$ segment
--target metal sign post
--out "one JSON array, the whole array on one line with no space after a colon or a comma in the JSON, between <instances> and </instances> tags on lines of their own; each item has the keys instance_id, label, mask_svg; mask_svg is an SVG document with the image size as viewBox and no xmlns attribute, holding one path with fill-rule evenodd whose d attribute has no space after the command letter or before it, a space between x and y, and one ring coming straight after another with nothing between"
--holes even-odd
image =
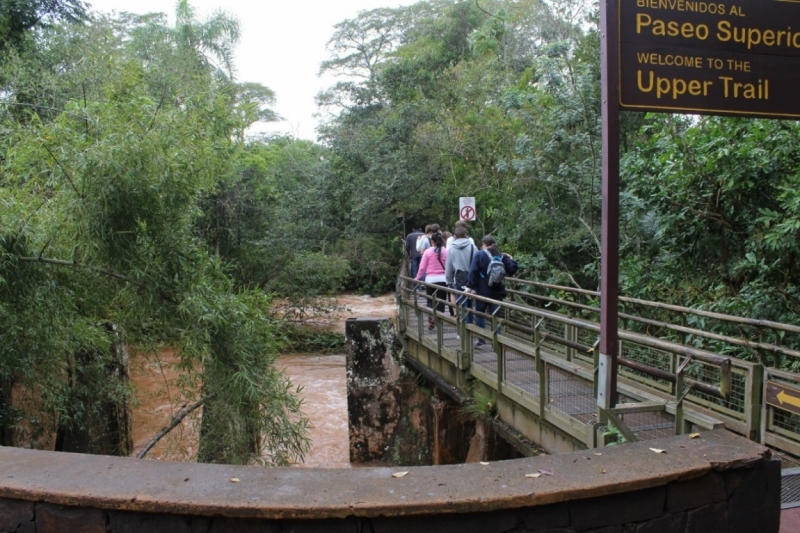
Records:
<instances>
[{"instance_id":1,"label":"metal sign post","mask_svg":"<svg viewBox=\"0 0 800 533\"><path fill-rule=\"evenodd\" d=\"M616 17L618 0L601 0L601 76L602 124L602 230L601 253L601 325L597 396L597 406L603 409L613 408L617 402L618 311L619 273L619 86L618 23Z\"/></svg>"},{"instance_id":2,"label":"metal sign post","mask_svg":"<svg viewBox=\"0 0 800 533\"><path fill-rule=\"evenodd\" d=\"M652 0L601 0L601 50L602 158L601 329L597 392L597 403L600 410L613 408L617 401L619 254L619 110L694 113L716 115L800 119L800 100L796 96L800 81L800 24L794 24L800 14L800 0L719 0L715 2L667 2ZM774 399L784 410L789 405L800 410L800 394L775 386Z\"/></svg>"}]
</instances>

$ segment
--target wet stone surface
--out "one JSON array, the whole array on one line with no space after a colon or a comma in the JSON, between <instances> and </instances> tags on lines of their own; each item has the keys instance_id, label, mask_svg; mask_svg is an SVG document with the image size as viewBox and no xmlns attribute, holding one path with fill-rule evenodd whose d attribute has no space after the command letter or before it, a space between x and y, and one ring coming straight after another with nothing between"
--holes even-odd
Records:
<instances>
[{"instance_id":1,"label":"wet stone surface","mask_svg":"<svg viewBox=\"0 0 800 533\"><path fill-rule=\"evenodd\" d=\"M513 521L517 530L537 530L539 518L563 523L563 505L568 505L568 527L579 531L655 520L672 523L664 517L679 515L700 525L709 513L730 523L734 530L771 531L779 516L779 467L765 448L722 430L703 433L701 438L677 437L604 449L599 457L593 451L479 464L467 464L432 467L321 469L270 468L173 463L6 448L0 448L0 508L16 512L20 518L4 523L2 531L16 531L31 520L30 501L36 504L35 520L39 521L39 506L50 505L101 510L107 525L123 518L111 518L111 513L145 513L141 520L150 520L157 514L186 521L197 517L237 519L262 520L271 528L297 522L310 526L317 520L358 519L377 529L384 519L401 528L421 520L446 523L457 515L474 515L476 523L495 515L504 521ZM698 494L695 503L675 497L674 491ZM55 507L41 507L51 517L59 517ZM525 475L543 470L553 474L532 478ZM655 454L648 448L655 445L667 453ZM722 494L719 476L725 485L724 500L718 501ZM400 479L392 476L400 470L409 472ZM58 519L70 520L70 512Z\"/></svg>"}]
</instances>

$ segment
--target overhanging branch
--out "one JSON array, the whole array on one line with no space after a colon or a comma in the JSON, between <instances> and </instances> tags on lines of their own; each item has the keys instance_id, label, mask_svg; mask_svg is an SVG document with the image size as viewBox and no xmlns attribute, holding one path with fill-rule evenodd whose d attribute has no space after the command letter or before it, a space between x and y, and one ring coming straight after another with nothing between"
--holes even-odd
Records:
<instances>
[{"instance_id":1,"label":"overhanging branch","mask_svg":"<svg viewBox=\"0 0 800 533\"><path fill-rule=\"evenodd\" d=\"M20 257L18 261L41 263L88 271L96 273L122 281L147 290L151 290L153 288L146 282L132 279L124 275L112 270L104 268L85 265L77 262L44 257ZM177 303L175 299L165 291L158 289L159 296L170 303Z\"/></svg>"},{"instance_id":2,"label":"overhanging branch","mask_svg":"<svg viewBox=\"0 0 800 533\"><path fill-rule=\"evenodd\" d=\"M203 398L188 407L185 407L174 417L170 423L159 431L136 456L137 459L143 459L145 456L155 444L181 423L183 419L206 402L208 400L214 396L212 394Z\"/></svg>"}]
</instances>

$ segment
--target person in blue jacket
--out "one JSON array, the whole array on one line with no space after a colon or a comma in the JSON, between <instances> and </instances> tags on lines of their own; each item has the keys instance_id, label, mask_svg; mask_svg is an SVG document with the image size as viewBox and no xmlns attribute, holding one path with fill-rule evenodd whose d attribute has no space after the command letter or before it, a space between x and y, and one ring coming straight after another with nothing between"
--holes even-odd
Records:
<instances>
[{"instance_id":1,"label":"person in blue jacket","mask_svg":"<svg viewBox=\"0 0 800 533\"><path fill-rule=\"evenodd\" d=\"M505 268L506 276L513 276L518 271L518 265L510 255L502 253L491 235L486 235L481 242L481 251L474 254L468 275L467 292L502 302L506 295L506 289L504 283L496 287L490 287L488 283L487 270L493 257L500 257ZM488 314L494 313L498 306L484 301L475 300L475 310L480 313L486 313L488 308ZM485 328L485 317L476 315L473 321L477 327ZM474 344L479 345L485 344L485 340L477 339Z\"/></svg>"}]
</instances>

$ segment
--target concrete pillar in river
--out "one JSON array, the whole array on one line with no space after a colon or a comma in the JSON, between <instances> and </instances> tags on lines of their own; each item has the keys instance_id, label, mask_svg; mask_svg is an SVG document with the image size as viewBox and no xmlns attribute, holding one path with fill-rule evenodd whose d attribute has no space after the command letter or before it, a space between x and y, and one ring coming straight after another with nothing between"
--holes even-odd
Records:
<instances>
[{"instance_id":1,"label":"concrete pillar in river","mask_svg":"<svg viewBox=\"0 0 800 533\"><path fill-rule=\"evenodd\" d=\"M402 386L400 382L403 369L401 362L401 352L396 345L393 322L388 318L356 318L347 320L345 327L347 343L347 387L348 419L351 463L361 463L384 461L400 418L402 406Z\"/></svg>"}]
</instances>

